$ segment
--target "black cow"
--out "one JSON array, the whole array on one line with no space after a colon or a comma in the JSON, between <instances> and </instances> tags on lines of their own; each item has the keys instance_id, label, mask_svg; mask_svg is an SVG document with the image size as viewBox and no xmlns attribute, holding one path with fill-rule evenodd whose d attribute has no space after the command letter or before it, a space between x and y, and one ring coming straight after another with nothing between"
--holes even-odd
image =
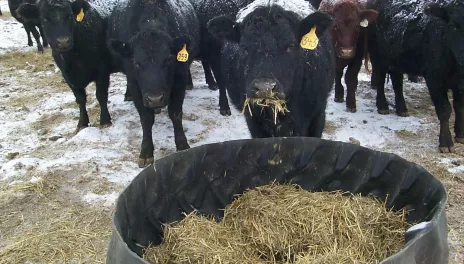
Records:
<instances>
[{"instance_id":1,"label":"black cow","mask_svg":"<svg viewBox=\"0 0 464 264\"><path fill-rule=\"evenodd\" d=\"M288 136L302 136L321 137L325 123L325 112L328 96L334 84L335 64L335 59L330 37L327 28L332 24L332 19L328 14L321 12L315 12L305 17L300 16L295 12L284 10L281 6L273 4L256 8L252 12L245 16L242 22L236 22L227 17L223 16L212 19L208 25L208 29L215 37L227 39L222 56L223 80L231 100L237 109L241 110L245 107L245 115L248 127L253 138ZM244 105L246 97L254 99L264 99L285 101L289 112L275 115L275 111L270 107L262 107L256 104ZM300 45L302 38L310 32L313 27L317 27L315 33L319 39L319 44L314 50L303 49Z\"/></svg>"},{"instance_id":2,"label":"black cow","mask_svg":"<svg viewBox=\"0 0 464 264\"><path fill-rule=\"evenodd\" d=\"M215 17L223 15L227 15L234 18L239 11L254 0L240 0L228 1L206 0L190 0L196 11L200 24L201 39L199 56L201 60L205 73L206 82L211 90L216 90L218 86L213 77L211 70L212 70L217 82L220 82L220 61L222 42L211 35L206 28L208 21ZM227 116L231 115L230 108L228 104L227 97L225 90L220 90L219 102L221 115Z\"/></svg>"},{"instance_id":3,"label":"black cow","mask_svg":"<svg viewBox=\"0 0 464 264\"><path fill-rule=\"evenodd\" d=\"M464 2L438 0L433 3L429 0L406 1L388 0L370 0L367 6L376 10L380 13L377 23L373 24L369 27L369 49L373 70L372 85L377 88L377 105L379 113L386 115L389 111L384 92L385 77L388 72L391 76L393 87L395 93L396 111L398 115L405 115L407 110L403 95L403 73L424 77L440 123L439 148L441 152L454 152L454 146L449 127L449 120L451 113L451 106L448 99L447 90L453 90L453 103L456 117L454 129L456 141L464 144Z\"/></svg>"},{"instance_id":4,"label":"black cow","mask_svg":"<svg viewBox=\"0 0 464 264\"><path fill-rule=\"evenodd\" d=\"M24 17L18 13L17 9L23 4L28 4L33 5L37 2L34 0L8 0L8 3L11 14L18 22L22 23L27 35L28 42L28 46L34 46L30 35L32 34L36 40L37 46L39 52L44 52L44 47L48 47L48 42L44 35L42 27L38 18L38 14L34 14L30 13L29 14L34 16ZM43 46L40 40L40 37L42 36ZM38 27L39 31L36 31Z\"/></svg>"},{"instance_id":5,"label":"black cow","mask_svg":"<svg viewBox=\"0 0 464 264\"><path fill-rule=\"evenodd\" d=\"M198 19L192 6L188 0L161 0L157 1L131 0L126 4L120 6L110 15L108 34L108 44L113 55L119 64L123 65L123 70L127 77L128 87L133 97L134 103L139 113L143 130L143 136L138 165L143 167L153 163L154 159L153 153L154 149L152 137L152 128L155 116L154 110L168 106L169 117L173 121L175 140L177 150L183 150L189 148L182 124L182 107L189 76L189 68L192 61L197 55L199 50L200 29ZM184 62L180 57L184 48L188 51L188 60Z\"/></svg>"},{"instance_id":6,"label":"black cow","mask_svg":"<svg viewBox=\"0 0 464 264\"><path fill-rule=\"evenodd\" d=\"M119 70L111 62L105 39L108 14L102 11L110 9L107 3L102 3L104 7L96 5L96 1L91 3L84 0L76 0L72 2L65 0L42 0L35 4L23 4L17 9L21 16L30 19L40 19L43 27L46 38L50 41L50 45L52 49L52 55L65 80L72 90L80 109L80 115L76 132L89 126L89 119L86 108L86 87L92 82L96 82L96 96L101 108L100 125L106 127L112 125L107 105L110 74ZM126 98L131 96L126 92Z\"/></svg>"}]
</instances>

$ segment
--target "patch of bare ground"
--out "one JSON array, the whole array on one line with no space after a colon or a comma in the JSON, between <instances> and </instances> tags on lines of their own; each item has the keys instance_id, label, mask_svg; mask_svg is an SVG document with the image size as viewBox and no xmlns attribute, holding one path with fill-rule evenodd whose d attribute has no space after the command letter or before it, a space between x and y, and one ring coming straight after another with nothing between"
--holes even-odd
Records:
<instances>
[{"instance_id":1,"label":"patch of bare ground","mask_svg":"<svg viewBox=\"0 0 464 264\"><path fill-rule=\"evenodd\" d=\"M110 232L111 213L109 209L96 206L82 204L72 187L73 183L68 180L77 176L75 171L57 171L43 174L34 182L27 182L3 186L0 192L0 264L11 264L28 262L39 263L104 263L106 249ZM105 181L95 187L103 191L107 189Z\"/></svg>"},{"instance_id":2,"label":"patch of bare ground","mask_svg":"<svg viewBox=\"0 0 464 264\"><path fill-rule=\"evenodd\" d=\"M2 16L0 16L0 19L4 20L8 20L12 18L11 13L9 12L2 12Z\"/></svg>"}]
</instances>

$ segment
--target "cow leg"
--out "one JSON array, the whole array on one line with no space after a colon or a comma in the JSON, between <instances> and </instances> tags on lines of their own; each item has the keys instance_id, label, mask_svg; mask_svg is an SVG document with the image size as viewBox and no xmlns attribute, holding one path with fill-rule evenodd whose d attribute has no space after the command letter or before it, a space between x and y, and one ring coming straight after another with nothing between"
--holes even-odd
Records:
<instances>
[{"instance_id":1,"label":"cow leg","mask_svg":"<svg viewBox=\"0 0 464 264\"><path fill-rule=\"evenodd\" d=\"M455 138L456 142L463 144L464 144L464 95L457 87L453 89L453 104L455 115L455 127L454 125Z\"/></svg>"},{"instance_id":2,"label":"cow leg","mask_svg":"<svg viewBox=\"0 0 464 264\"><path fill-rule=\"evenodd\" d=\"M174 130L174 134L176 147L178 151L184 150L190 148L183 128L182 119L183 111L182 113L182 108L185 95L185 91L184 87L187 82L188 74L188 68L185 73L180 72L180 70L176 70L175 79L174 83L170 102L168 106L168 110L169 116L173 124Z\"/></svg>"},{"instance_id":3,"label":"cow leg","mask_svg":"<svg viewBox=\"0 0 464 264\"><path fill-rule=\"evenodd\" d=\"M43 52L44 50L42 44L41 45L40 35L35 26L31 26L30 29L37 43L38 50L39 52Z\"/></svg>"},{"instance_id":4,"label":"cow leg","mask_svg":"<svg viewBox=\"0 0 464 264\"><path fill-rule=\"evenodd\" d=\"M43 31L43 27L39 24L38 26L40 35L41 35L43 46L43 47L47 48L45 47L48 47L48 41L46 39L45 35Z\"/></svg>"},{"instance_id":5,"label":"cow leg","mask_svg":"<svg viewBox=\"0 0 464 264\"><path fill-rule=\"evenodd\" d=\"M216 78L217 83L219 87L219 98L220 114L224 116L230 116L231 114L230 106L229 106L226 89L225 84L222 79L221 70L221 60L219 55L211 60L211 68Z\"/></svg>"},{"instance_id":6,"label":"cow leg","mask_svg":"<svg viewBox=\"0 0 464 264\"><path fill-rule=\"evenodd\" d=\"M155 115L153 110L149 108L146 108L143 104L142 96L140 90L136 81L131 79L132 78L127 78L128 86L130 90L135 106L139 114L143 133L141 147L141 151L139 156L138 163L139 168L143 168L149 165L154 163L154 157L153 153L154 151L154 147L152 135L152 128L154 124Z\"/></svg>"},{"instance_id":7,"label":"cow leg","mask_svg":"<svg viewBox=\"0 0 464 264\"><path fill-rule=\"evenodd\" d=\"M334 101L340 103L344 102L344 88L341 81L343 76L343 71L344 67L340 67L337 65L335 77L335 96Z\"/></svg>"},{"instance_id":8,"label":"cow leg","mask_svg":"<svg viewBox=\"0 0 464 264\"><path fill-rule=\"evenodd\" d=\"M442 79L435 76L431 77L426 77L426 81L432 101L434 105L437 116L440 122L439 148L441 153L450 153L454 152L454 145L451 134L449 128L449 119L451 115L451 106L448 99L447 90L439 83Z\"/></svg>"},{"instance_id":9,"label":"cow leg","mask_svg":"<svg viewBox=\"0 0 464 264\"><path fill-rule=\"evenodd\" d=\"M204 70L206 83L207 83L210 90L218 90L218 85L215 80L212 73L210 65L207 60L202 59L201 62Z\"/></svg>"},{"instance_id":10,"label":"cow leg","mask_svg":"<svg viewBox=\"0 0 464 264\"><path fill-rule=\"evenodd\" d=\"M348 66L345 76L345 82L347 87L347 91L346 106L347 112L351 112L354 113L357 111L356 106L356 94L358 83L358 75L360 71L362 64L362 57L361 57L357 54L356 56L351 62Z\"/></svg>"},{"instance_id":11,"label":"cow leg","mask_svg":"<svg viewBox=\"0 0 464 264\"><path fill-rule=\"evenodd\" d=\"M86 92L85 87L79 87L71 86L71 88L73 92L76 99L77 104L79 105L80 115L78 124L75 133L77 133L81 130L88 127L89 123L89 119L88 114L86 108Z\"/></svg>"},{"instance_id":12,"label":"cow leg","mask_svg":"<svg viewBox=\"0 0 464 264\"><path fill-rule=\"evenodd\" d=\"M96 96L99 103L101 112L100 115L100 126L103 127L108 127L112 125L111 119L108 108L108 91L110 78L110 74L107 72L103 73L100 73L97 80L96 81Z\"/></svg>"},{"instance_id":13,"label":"cow leg","mask_svg":"<svg viewBox=\"0 0 464 264\"><path fill-rule=\"evenodd\" d=\"M395 98L396 112L398 116L405 117L409 116L404 97L403 92L403 74L398 72L391 72L390 75L392 80L392 84L395 95Z\"/></svg>"},{"instance_id":14,"label":"cow leg","mask_svg":"<svg viewBox=\"0 0 464 264\"><path fill-rule=\"evenodd\" d=\"M313 120L309 128L308 138L309 137L314 137L321 138L325 125L326 120L326 116L325 111L323 111Z\"/></svg>"},{"instance_id":15,"label":"cow leg","mask_svg":"<svg viewBox=\"0 0 464 264\"><path fill-rule=\"evenodd\" d=\"M124 101L133 101L133 100L130 89L129 90L129 85L127 85L126 90L124 97Z\"/></svg>"},{"instance_id":16,"label":"cow leg","mask_svg":"<svg viewBox=\"0 0 464 264\"><path fill-rule=\"evenodd\" d=\"M31 36L31 32L29 26L25 24L23 24L24 26L25 31L26 31L28 42L28 46L33 46L33 44Z\"/></svg>"},{"instance_id":17,"label":"cow leg","mask_svg":"<svg viewBox=\"0 0 464 264\"><path fill-rule=\"evenodd\" d=\"M380 66L376 68L373 65L372 76L372 85L377 88L376 104L378 111L378 113L384 115L389 114L389 109L385 94L385 79L387 74L387 70L381 66Z\"/></svg>"},{"instance_id":18,"label":"cow leg","mask_svg":"<svg viewBox=\"0 0 464 264\"><path fill-rule=\"evenodd\" d=\"M193 90L193 82L190 68L188 71L188 82L186 88L186 90Z\"/></svg>"}]
</instances>

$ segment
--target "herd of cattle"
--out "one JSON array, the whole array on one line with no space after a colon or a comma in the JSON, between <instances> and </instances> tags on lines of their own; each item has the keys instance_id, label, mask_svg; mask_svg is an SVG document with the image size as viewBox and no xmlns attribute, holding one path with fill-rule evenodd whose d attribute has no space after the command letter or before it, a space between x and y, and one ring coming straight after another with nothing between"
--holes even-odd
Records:
<instances>
[{"instance_id":1,"label":"herd of cattle","mask_svg":"<svg viewBox=\"0 0 464 264\"><path fill-rule=\"evenodd\" d=\"M53 57L65 80L72 90L81 110L77 131L90 125L86 107L86 85L96 82L96 96L101 107L100 126L111 126L111 118L107 107L110 73L123 72L127 78L126 101L133 101L139 113L143 131L143 136L138 164L141 168L153 162L152 128L156 113L166 106L173 125L177 150L188 149L189 145L182 126L182 107L186 90L193 87L190 66L193 60L201 60L208 88L219 91L220 115L231 115L227 95L238 110L248 107L244 114L252 137L292 136L321 137L325 124L325 111L329 94L335 84L335 102L343 102L345 97L341 79L346 66L346 107L348 112L356 112L356 93L359 72L364 59L367 71L369 58L372 66L371 86L377 90L376 105L380 114L388 114L389 110L384 91L386 76L390 76L395 94L396 112L399 116L407 116L408 112L403 95L403 74L408 74L410 80L417 81L418 76L424 77L440 123L439 148L441 152L454 152L454 144L449 128L451 109L447 94L451 89L456 119L454 129L456 142L464 143L464 0L306 0L71 0L9 0L11 15L24 25L28 38L28 45L33 45L30 33L35 38L39 52L50 44ZM258 104L245 105L249 98L285 102L288 112L278 112Z\"/></svg>"}]
</instances>

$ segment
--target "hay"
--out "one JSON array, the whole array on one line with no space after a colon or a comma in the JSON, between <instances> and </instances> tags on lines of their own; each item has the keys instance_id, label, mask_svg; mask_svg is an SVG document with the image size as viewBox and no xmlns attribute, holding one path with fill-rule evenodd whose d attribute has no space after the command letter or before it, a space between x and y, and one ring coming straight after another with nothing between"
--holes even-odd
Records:
<instances>
[{"instance_id":1,"label":"hay","mask_svg":"<svg viewBox=\"0 0 464 264\"><path fill-rule=\"evenodd\" d=\"M245 242L239 234L232 229L218 223L211 219L193 213L188 215L181 221L178 224L170 225L165 228L164 241L159 247L148 247L144 254L144 258L153 263L159 264L176 263L220 263L224 264L231 263L236 263L251 264L260 262L251 246Z\"/></svg>"},{"instance_id":2,"label":"hay","mask_svg":"<svg viewBox=\"0 0 464 264\"><path fill-rule=\"evenodd\" d=\"M253 98L247 97L245 100L244 105L243 103L242 113L246 113L245 112L248 107L248 111L252 117L252 113L251 109L250 104L253 105L254 104L259 106L263 108L263 109L270 106L273 112L273 118L274 124L277 124L277 114L281 114L285 115L285 113L289 112L286 105L286 101L275 98L267 99L269 98Z\"/></svg>"},{"instance_id":3,"label":"hay","mask_svg":"<svg viewBox=\"0 0 464 264\"><path fill-rule=\"evenodd\" d=\"M29 263L104 263L106 240L103 238L109 238L110 234L110 213L102 210L84 208L80 206L76 206L71 208L58 219L50 219L45 222L37 223L28 231L26 235L16 238L9 238L15 242L3 248L0 254L0 264Z\"/></svg>"},{"instance_id":4,"label":"hay","mask_svg":"<svg viewBox=\"0 0 464 264\"><path fill-rule=\"evenodd\" d=\"M165 233L166 238L160 247L150 247L150 250L159 248L158 257L164 254L182 254L182 258L170 259L163 258L166 262L155 261L151 258L152 263L312 263L320 264L337 263L375 263L384 259L396 252L404 245L404 233L407 227L404 217L404 212L395 212L386 210L384 204L375 199L351 195L345 195L340 192L309 192L292 185L268 185L247 191L226 208L223 220L217 224L211 220L207 223L201 223L204 218L189 216L177 225L167 226ZM246 252L246 258L238 258L230 259L232 248ZM225 251L223 243L229 243ZM213 262L218 259L225 260L220 262ZM216 249L207 251L208 247Z\"/></svg>"}]
</instances>

